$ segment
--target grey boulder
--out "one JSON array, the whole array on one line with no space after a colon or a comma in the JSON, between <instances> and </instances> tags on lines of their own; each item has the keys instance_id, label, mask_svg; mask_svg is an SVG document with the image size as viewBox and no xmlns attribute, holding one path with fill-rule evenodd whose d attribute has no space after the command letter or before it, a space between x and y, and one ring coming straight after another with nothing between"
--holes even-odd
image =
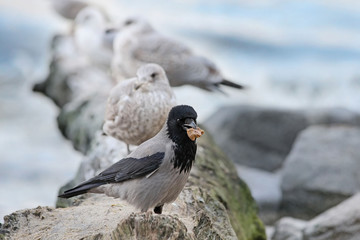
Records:
<instances>
[{"instance_id":1,"label":"grey boulder","mask_svg":"<svg viewBox=\"0 0 360 240\"><path fill-rule=\"evenodd\" d=\"M191 171L191 175L186 186L174 204L165 205L163 215L155 215L151 213L141 213L125 202L102 195L88 194L74 198L67 202L58 202L58 206L67 208L58 208L40 207L33 209L21 210L9 215L4 218L4 224L0 230L0 238L11 239L132 239L217 239L265 240L265 233L263 225L257 216L257 208L249 190L244 182L239 179L233 165L223 154L208 135L204 135L199 141L198 152L195 165ZM123 154L121 150L115 152L112 148L118 146L104 136L96 139L99 143L92 146L89 159L85 158L77 176L69 185L75 184L87 174L94 175L103 168L102 164L109 162L118 155Z\"/></svg>"},{"instance_id":2,"label":"grey boulder","mask_svg":"<svg viewBox=\"0 0 360 240\"><path fill-rule=\"evenodd\" d=\"M279 211L282 195L281 197L280 181L281 173L279 172L274 173L254 168L251 168L239 165L236 165L237 170L238 174L248 185L252 192L252 194L259 207L259 215L262 220L265 224L273 224L279 217Z\"/></svg>"},{"instance_id":3,"label":"grey boulder","mask_svg":"<svg viewBox=\"0 0 360 240\"><path fill-rule=\"evenodd\" d=\"M281 187L283 196L282 209L285 213L296 217L308 219L315 216L360 191L360 132L360 128L340 125L336 126L312 126L303 131L297 139L291 152L287 158L284 165L281 183Z\"/></svg>"},{"instance_id":4,"label":"grey boulder","mask_svg":"<svg viewBox=\"0 0 360 240\"><path fill-rule=\"evenodd\" d=\"M356 240L360 239L360 194L356 194L356 195L344 201L340 204L328 210L322 214L308 222L304 231L304 239L315 240Z\"/></svg>"},{"instance_id":5,"label":"grey boulder","mask_svg":"<svg viewBox=\"0 0 360 240\"><path fill-rule=\"evenodd\" d=\"M275 230L273 234L271 239L274 240L303 240L303 234L302 232L306 225L306 221L289 217L284 217L277 222L275 226Z\"/></svg>"},{"instance_id":6,"label":"grey boulder","mask_svg":"<svg viewBox=\"0 0 360 240\"><path fill-rule=\"evenodd\" d=\"M233 106L220 109L205 122L205 126L210 130L212 134L217 136L215 140L235 163L271 171L278 169L281 166L284 159L289 152L298 132L305 128L307 124L306 118L301 114L294 111L290 111L249 106Z\"/></svg>"},{"instance_id":7,"label":"grey boulder","mask_svg":"<svg viewBox=\"0 0 360 240\"><path fill-rule=\"evenodd\" d=\"M279 220L275 226L275 230L271 239L274 240L356 240L360 239L360 193L359 193L344 201L338 205L328 210L307 222L302 220L286 217Z\"/></svg>"},{"instance_id":8,"label":"grey boulder","mask_svg":"<svg viewBox=\"0 0 360 240\"><path fill-rule=\"evenodd\" d=\"M323 124L327 125L339 123L349 125L360 126L360 115L351 111L341 108L336 108L305 110L291 110L271 108L259 107L243 105L237 106L229 106L221 108L208 118L205 125L216 138L215 140L233 162L251 167L258 168L269 171L274 171L282 167L283 162L290 151L299 132L311 125Z\"/></svg>"}]
</instances>

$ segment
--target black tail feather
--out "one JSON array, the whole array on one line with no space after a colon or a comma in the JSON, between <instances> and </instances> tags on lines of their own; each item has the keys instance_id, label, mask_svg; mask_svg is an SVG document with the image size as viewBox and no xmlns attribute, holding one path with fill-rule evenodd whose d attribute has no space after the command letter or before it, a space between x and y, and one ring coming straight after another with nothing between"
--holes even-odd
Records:
<instances>
[{"instance_id":1,"label":"black tail feather","mask_svg":"<svg viewBox=\"0 0 360 240\"><path fill-rule=\"evenodd\" d=\"M91 189L97 187L104 184L100 183L90 183L88 184L82 184L71 189L67 190L62 194L57 197L64 198L69 198L86 193Z\"/></svg>"},{"instance_id":2,"label":"black tail feather","mask_svg":"<svg viewBox=\"0 0 360 240\"><path fill-rule=\"evenodd\" d=\"M245 89L245 86L241 85L225 79L223 79L221 83L220 81L220 84L231 87L238 89Z\"/></svg>"}]
</instances>

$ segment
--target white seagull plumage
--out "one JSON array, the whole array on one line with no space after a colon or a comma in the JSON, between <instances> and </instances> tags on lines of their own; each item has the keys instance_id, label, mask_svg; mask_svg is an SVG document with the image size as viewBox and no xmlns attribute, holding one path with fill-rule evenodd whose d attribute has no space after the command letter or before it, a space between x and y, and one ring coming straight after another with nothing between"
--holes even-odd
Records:
<instances>
[{"instance_id":1,"label":"white seagull plumage","mask_svg":"<svg viewBox=\"0 0 360 240\"><path fill-rule=\"evenodd\" d=\"M109 68L111 63L112 55L112 49L106 48L107 40L107 36L106 32L108 24L105 16L101 10L93 6L89 6L81 10L78 14L75 19L74 26L74 39L76 46L81 54L86 55L90 63L104 67Z\"/></svg>"},{"instance_id":2,"label":"white seagull plumage","mask_svg":"<svg viewBox=\"0 0 360 240\"><path fill-rule=\"evenodd\" d=\"M79 0L51 0L51 3L53 8L58 14L64 18L71 20L74 20L76 16L81 10L89 5L87 2Z\"/></svg>"}]
</instances>

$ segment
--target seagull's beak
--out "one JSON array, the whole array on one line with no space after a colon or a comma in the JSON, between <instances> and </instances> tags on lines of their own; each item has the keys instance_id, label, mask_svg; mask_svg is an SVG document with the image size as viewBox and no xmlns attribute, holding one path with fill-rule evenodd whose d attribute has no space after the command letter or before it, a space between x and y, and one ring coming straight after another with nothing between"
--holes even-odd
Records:
<instances>
[{"instance_id":1,"label":"seagull's beak","mask_svg":"<svg viewBox=\"0 0 360 240\"><path fill-rule=\"evenodd\" d=\"M135 90L137 90L145 84L147 83L146 78L143 78L139 79L139 80L135 82L135 87L134 85Z\"/></svg>"},{"instance_id":2,"label":"seagull's beak","mask_svg":"<svg viewBox=\"0 0 360 240\"><path fill-rule=\"evenodd\" d=\"M105 34L116 34L119 30L115 28L109 28L105 29Z\"/></svg>"},{"instance_id":3,"label":"seagull's beak","mask_svg":"<svg viewBox=\"0 0 360 240\"><path fill-rule=\"evenodd\" d=\"M134 85L135 90L137 90L144 84L142 83L135 83L135 87Z\"/></svg>"},{"instance_id":4,"label":"seagull's beak","mask_svg":"<svg viewBox=\"0 0 360 240\"><path fill-rule=\"evenodd\" d=\"M113 50L113 46L115 38L118 32L118 30L114 28L109 28L104 31L104 35L103 38L104 44L108 49Z\"/></svg>"}]
</instances>

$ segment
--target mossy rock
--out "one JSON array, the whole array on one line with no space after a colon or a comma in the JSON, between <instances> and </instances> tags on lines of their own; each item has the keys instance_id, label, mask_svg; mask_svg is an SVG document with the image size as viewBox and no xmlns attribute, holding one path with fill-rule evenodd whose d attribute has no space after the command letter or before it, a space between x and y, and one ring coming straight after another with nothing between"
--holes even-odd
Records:
<instances>
[{"instance_id":1,"label":"mossy rock","mask_svg":"<svg viewBox=\"0 0 360 240\"><path fill-rule=\"evenodd\" d=\"M258 211L257 206L246 183L239 178L235 167L232 163L215 143L209 134L207 134L199 139L198 143L200 147L198 152L194 169L188 181L188 185L201 186L202 189L207 191L209 195L218 200L225 207L234 230L239 239L250 239L255 240L266 239L265 232L263 224L257 215Z\"/></svg>"},{"instance_id":2,"label":"mossy rock","mask_svg":"<svg viewBox=\"0 0 360 240\"><path fill-rule=\"evenodd\" d=\"M120 200L111 198L101 195L88 194L66 201L58 202L57 206L66 208L52 210L50 220L46 228L39 223L39 232L43 231L43 235L36 236L49 237L53 231L61 232L64 236L87 239L145 239L140 237L146 233L150 236L164 236L170 239L228 239L251 240L266 240L264 227L257 215L257 207L248 187L238 176L235 168L218 146L214 142L207 130L204 135L198 141L198 150L194 166L187 184L175 203L164 207L164 214L158 216L139 213L126 203L121 203L121 209L113 215L113 205L119 205ZM111 159L116 147L101 147L106 142L100 139L100 148L94 142L101 127L105 110L106 95L103 91L96 94L70 101L61 110L58 121L62 133L73 142L74 147L88 156L95 155L100 157L90 158L84 158L82 166L95 166L94 161L104 158L105 162L120 160L123 156L117 155L119 158ZM17 234L35 231L33 227L34 222L23 218L23 214L16 214L18 222L23 222L22 226L15 231L10 231L13 237ZM77 184L82 180L89 177L79 168L77 176L62 189L69 188ZM106 223L106 227L100 231L98 227ZM72 220L76 226L67 226ZM91 174L96 173L98 169L92 169ZM152 219L159 224L155 225L148 218ZM99 209L104 209L101 215ZM175 233L170 237L169 232ZM83 224L78 219L83 219ZM7 222L8 226L13 226Z\"/></svg>"},{"instance_id":3,"label":"mossy rock","mask_svg":"<svg viewBox=\"0 0 360 240\"><path fill-rule=\"evenodd\" d=\"M184 199L191 199L186 202L187 208L192 208L194 213L191 217L195 220L193 232L197 239L208 239L207 237L211 236L215 239L232 239L236 235L239 240L257 240L266 239L264 227L257 215L257 207L249 189L246 184L238 176L235 168L233 164L216 145L209 134L206 134L198 140L198 150L194 166L187 184L179 198ZM78 206L87 201L88 197L93 198L93 194L87 194L65 200L59 199L57 203L58 207ZM89 151L105 151L97 154L104 157L110 156L111 148L97 147L93 146ZM77 176L60 190L71 188L85 178L79 175L80 170ZM176 208L173 213L181 215ZM183 197L184 194L189 197Z\"/></svg>"},{"instance_id":4,"label":"mossy rock","mask_svg":"<svg viewBox=\"0 0 360 240\"><path fill-rule=\"evenodd\" d=\"M198 150L194 166L187 184L187 186L198 186L209 197L214 200L209 202L207 207L212 208L214 213L219 214L227 214L229 219L238 239L243 240L257 240L266 239L264 227L257 215L258 209L249 189L246 184L238 176L235 167L232 163L215 143L209 133L205 128L205 135L198 139ZM97 155L109 162L109 158L116 149L109 147L96 147L96 145L91 143L100 127L102 120L106 99L104 95L99 94L75 103L71 102L72 109L67 106L62 111L65 115L60 115L59 120L63 129L67 131L68 138L73 141L74 146L90 155ZM65 201L62 200L57 202L57 206L62 207L78 205L88 197L81 195L80 197ZM83 171L78 171L78 175L71 182L67 184L66 188L70 188L86 178ZM225 212L219 208L220 205L224 206ZM119 156L115 161L121 160L122 156ZM98 161L98 157L90 161ZM101 145L104 141L100 139L100 143ZM90 121L89 116L94 116ZM83 163L89 160L85 159ZM92 172L98 172L98 169Z\"/></svg>"},{"instance_id":5,"label":"mossy rock","mask_svg":"<svg viewBox=\"0 0 360 240\"><path fill-rule=\"evenodd\" d=\"M57 119L59 128L62 133L67 139L71 140L73 144L75 149L85 154L89 149L97 131L101 131L102 126L103 122L103 118L105 114L105 108L107 97L105 93L98 93L89 98L84 98L75 100L65 105L61 110L59 115Z\"/></svg>"}]
</instances>

